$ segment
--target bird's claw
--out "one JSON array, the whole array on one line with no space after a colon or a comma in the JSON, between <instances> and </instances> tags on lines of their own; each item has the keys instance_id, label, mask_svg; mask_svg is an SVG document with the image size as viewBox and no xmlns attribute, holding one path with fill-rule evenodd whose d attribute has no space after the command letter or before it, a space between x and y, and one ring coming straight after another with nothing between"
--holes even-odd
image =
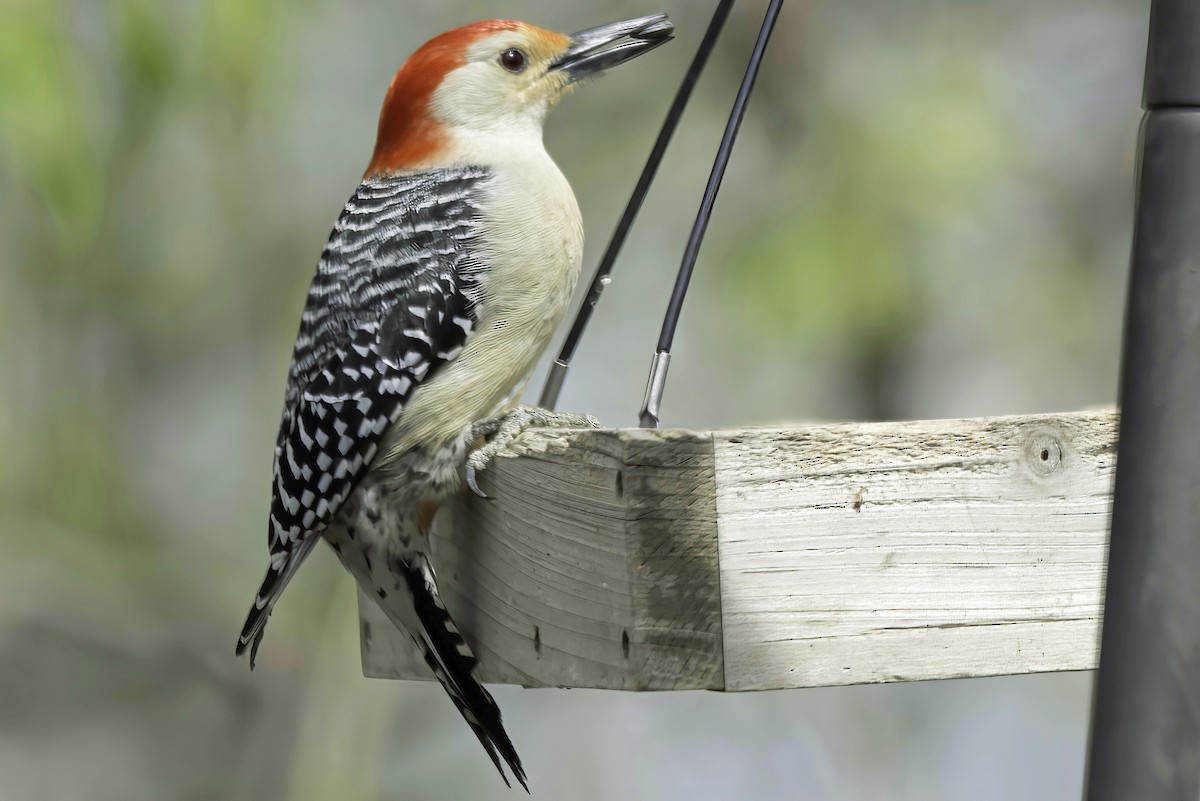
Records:
<instances>
[{"instance_id":1,"label":"bird's claw","mask_svg":"<svg viewBox=\"0 0 1200 801\"><path fill-rule=\"evenodd\" d=\"M491 499L478 485L478 472L484 470L493 459L508 449L512 442L529 427L570 428L597 428L602 426L597 418L584 414L558 413L537 407L520 405L505 414L475 423L470 430L473 439L486 438L486 442L470 454L467 460L465 477L468 488L480 498Z\"/></svg>"},{"instance_id":2,"label":"bird's claw","mask_svg":"<svg viewBox=\"0 0 1200 801\"><path fill-rule=\"evenodd\" d=\"M465 481L468 488L477 496L485 500L493 499L479 487L477 480L477 469L473 464L467 464L465 472Z\"/></svg>"}]
</instances>

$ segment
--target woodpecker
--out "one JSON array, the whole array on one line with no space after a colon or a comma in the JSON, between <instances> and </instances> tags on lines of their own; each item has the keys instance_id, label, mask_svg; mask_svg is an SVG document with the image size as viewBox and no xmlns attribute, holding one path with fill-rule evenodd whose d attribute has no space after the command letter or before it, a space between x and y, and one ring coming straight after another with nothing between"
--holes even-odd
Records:
<instances>
[{"instance_id":1,"label":"woodpecker","mask_svg":"<svg viewBox=\"0 0 1200 801\"><path fill-rule=\"evenodd\" d=\"M397 70L383 102L374 151L361 183L345 206L319 260L303 312L286 384L284 408L275 446L268 532L269 566L236 646L253 666L268 617L285 586L320 539L326 540L361 587L414 642L508 784L501 759L526 790L526 776L493 699L473 675L476 662L440 598L427 544L430 525L439 506L467 482L478 492L473 476L526 425L590 425L594 420L515 405L568 304L579 273L583 243L581 215L566 179L543 147L542 126L547 112L580 81L670 41L674 27L662 14L591 28L568 36L510 20L483 21L445 32L423 45Z\"/></svg>"}]
</instances>

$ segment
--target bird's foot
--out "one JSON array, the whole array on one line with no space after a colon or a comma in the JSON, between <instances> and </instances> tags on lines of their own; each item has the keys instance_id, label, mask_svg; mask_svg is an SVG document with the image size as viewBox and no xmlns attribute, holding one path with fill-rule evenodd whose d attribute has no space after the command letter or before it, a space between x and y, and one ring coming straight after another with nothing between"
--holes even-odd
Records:
<instances>
[{"instance_id":1,"label":"bird's foot","mask_svg":"<svg viewBox=\"0 0 1200 801\"><path fill-rule=\"evenodd\" d=\"M528 428L597 428L602 425L593 415L556 412L534 406L518 405L509 412L474 424L471 429L472 440L485 439L485 443L470 453L466 466L466 483L475 494L483 498L489 498L478 486L477 475L489 465L493 459L508 449L513 441Z\"/></svg>"}]
</instances>

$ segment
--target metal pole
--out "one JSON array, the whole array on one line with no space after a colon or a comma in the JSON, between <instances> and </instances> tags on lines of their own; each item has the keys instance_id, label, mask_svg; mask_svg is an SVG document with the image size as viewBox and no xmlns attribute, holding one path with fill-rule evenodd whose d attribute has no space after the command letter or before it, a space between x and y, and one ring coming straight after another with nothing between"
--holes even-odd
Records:
<instances>
[{"instance_id":1,"label":"metal pole","mask_svg":"<svg viewBox=\"0 0 1200 801\"><path fill-rule=\"evenodd\" d=\"M1121 418L1100 660L1095 692L1086 793L1087 801L1196 801L1200 796L1200 3L1195 0L1153 0L1151 12L1133 249L1127 304L1120 391Z\"/></svg>"},{"instance_id":2,"label":"metal pole","mask_svg":"<svg viewBox=\"0 0 1200 801\"><path fill-rule=\"evenodd\" d=\"M719 37L733 4L733 0L720 0L689 68L676 94L639 179L596 270L584 301L580 308L558 356L551 364L538 406L551 410L555 408L571 361L598 302L611 279L611 274L620 251L647 194L696 84Z\"/></svg>"},{"instance_id":3,"label":"metal pole","mask_svg":"<svg viewBox=\"0 0 1200 801\"><path fill-rule=\"evenodd\" d=\"M720 187L769 41L783 4L783 0L770 0L744 75L733 105L685 250L664 320L650 372L639 419L642 428L658 428L661 402L666 382L672 343L695 264Z\"/></svg>"}]
</instances>

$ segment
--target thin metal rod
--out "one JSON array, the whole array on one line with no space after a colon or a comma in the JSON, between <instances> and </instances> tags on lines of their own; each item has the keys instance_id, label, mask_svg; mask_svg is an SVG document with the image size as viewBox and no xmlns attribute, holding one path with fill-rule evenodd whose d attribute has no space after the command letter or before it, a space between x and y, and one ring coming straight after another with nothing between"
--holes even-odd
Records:
<instances>
[{"instance_id":1,"label":"thin metal rod","mask_svg":"<svg viewBox=\"0 0 1200 801\"><path fill-rule=\"evenodd\" d=\"M647 161L592 279L589 289L565 340L559 355L553 362L540 398L539 406L549 409L555 408L569 367L588 323L604 290L610 282L614 265L651 185L696 84L708 60L733 5L733 0L720 0L701 42L670 107Z\"/></svg>"},{"instance_id":2,"label":"thin metal rod","mask_svg":"<svg viewBox=\"0 0 1200 801\"><path fill-rule=\"evenodd\" d=\"M1096 679L1086 794L1087 801L1171 801L1200 798L1200 515L1200 267L1200 56L1200 17L1195 0L1156 0L1152 3L1135 223L1122 359L1120 397L1121 415L1099 672Z\"/></svg>"},{"instance_id":3,"label":"thin metal rod","mask_svg":"<svg viewBox=\"0 0 1200 801\"><path fill-rule=\"evenodd\" d=\"M664 319L643 404L639 418L642 427L657 428L659 423L659 411L667 373L665 368L694 267L721 184L771 35L784 0L771 0L750 57L748 65L734 102L695 221L684 252L680 268Z\"/></svg>"}]
</instances>

